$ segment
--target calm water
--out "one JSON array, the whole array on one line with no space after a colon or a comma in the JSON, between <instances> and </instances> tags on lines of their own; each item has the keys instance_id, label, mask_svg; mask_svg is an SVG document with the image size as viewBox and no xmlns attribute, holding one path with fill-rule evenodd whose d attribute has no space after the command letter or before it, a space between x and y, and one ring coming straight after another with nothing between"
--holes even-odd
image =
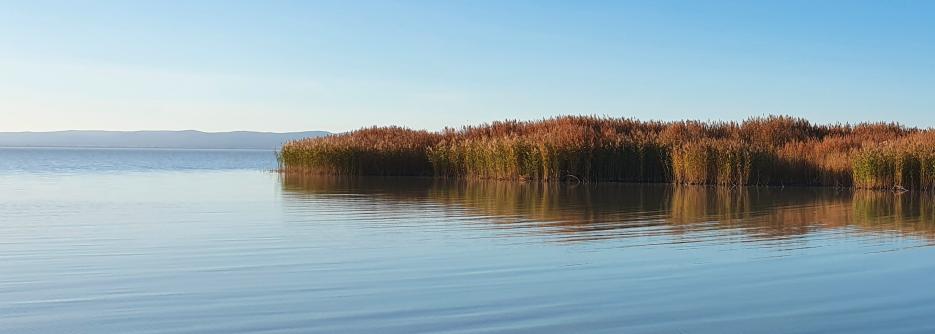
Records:
<instances>
[{"instance_id":1,"label":"calm water","mask_svg":"<svg viewBox=\"0 0 935 334\"><path fill-rule=\"evenodd\" d=\"M267 171L277 166L272 151L229 151L0 149L0 333L755 333L923 333L935 331L935 246L935 200L930 196L843 192L805 188L724 190L610 184L569 186L478 182L445 182L420 179L347 179L283 176Z\"/></svg>"}]
</instances>

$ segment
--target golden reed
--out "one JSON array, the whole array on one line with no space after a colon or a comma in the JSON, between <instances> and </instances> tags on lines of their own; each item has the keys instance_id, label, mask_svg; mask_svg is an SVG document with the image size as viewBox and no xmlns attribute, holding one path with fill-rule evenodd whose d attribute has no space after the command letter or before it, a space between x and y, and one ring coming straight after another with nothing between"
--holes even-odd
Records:
<instances>
[{"instance_id":1,"label":"golden reed","mask_svg":"<svg viewBox=\"0 0 935 334\"><path fill-rule=\"evenodd\" d=\"M339 175L391 175L550 181L594 182L598 181L659 182L729 186L762 185L803 185L889 189L935 189L935 130L910 128L894 123L878 123L815 125L803 119L784 116L752 118L742 122L711 122L689 121L665 122L590 116L564 116L535 121L503 121L436 132L418 131L400 127L373 127L325 137L286 142L279 153L282 171Z\"/></svg>"}]
</instances>

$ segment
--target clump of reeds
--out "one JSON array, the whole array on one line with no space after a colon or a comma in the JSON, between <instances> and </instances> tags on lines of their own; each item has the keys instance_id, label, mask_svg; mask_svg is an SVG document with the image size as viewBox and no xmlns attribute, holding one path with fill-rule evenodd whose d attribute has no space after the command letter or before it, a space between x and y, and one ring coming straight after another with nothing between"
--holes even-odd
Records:
<instances>
[{"instance_id":1,"label":"clump of reeds","mask_svg":"<svg viewBox=\"0 0 935 334\"><path fill-rule=\"evenodd\" d=\"M437 175L444 176L531 180L545 180L661 182L666 180L664 161L668 152L653 139L662 128L661 123L642 123L627 119L568 116L533 122L497 122L476 127L466 127L459 131L449 130L444 139L428 151Z\"/></svg>"},{"instance_id":2,"label":"clump of reeds","mask_svg":"<svg viewBox=\"0 0 935 334\"><path fill-rule=\"evenodd\" d=\"M312 138L293 141L285 144L279 153L280 163L284 171L299 171L323 174L346 175L380 175L387 176L396 175L401 176L432 175L432 167L428 159L427 150L441 139L439 134L423 131L417 131L399 127L372 127L346 133L317 138Z\"/></svg>"},{"instance_id":3,"label":"clump of reeds","mask_svg":"<svg viewBox=\"0 0 935 334\"><path fill-rule=\"evenodd\" d=\"M872 144L862 148L853 158L853 175L855 187L871 189L893 189L898 190L919 189L928 190L935 189L935 133L929 132L922 132L900 138L894 141Z\"/></svg>"},{"instance_id":4,"label":"clump of reeds","mask_svg":"<svg viewBox=\"0 0 935 334\"><path fill-rule=\"evenodd\" d=\"M661 182L731 186L756 185L813 185L883 189L935 189L935 131L908 128L892 123L814 125L804 119L782 116L752 118L742 122L707 122L693 121L661 122L593 116L564 116L536 121L505 121L434 132L418 131L397 127L367 128L348 133L287 143L280 152L282 168L287 171L348 175L433 175L441 177L578 182L598 181Z\"/></svg>"},{"instance_id":5,"label":"clump of reeds","mask_svg":"<svg viewBox=\"0 0 935 334\"><path fill-rule=\"evenodd\" d=\"M753 146L726 140L703 139L699 141L685 143L672 148L671 161L674 182L682 184L707 184L731 186L757 184L758 180L754 171L762 171L763 167L767 169L766 156Z\"/></svg>"}]
</instances>

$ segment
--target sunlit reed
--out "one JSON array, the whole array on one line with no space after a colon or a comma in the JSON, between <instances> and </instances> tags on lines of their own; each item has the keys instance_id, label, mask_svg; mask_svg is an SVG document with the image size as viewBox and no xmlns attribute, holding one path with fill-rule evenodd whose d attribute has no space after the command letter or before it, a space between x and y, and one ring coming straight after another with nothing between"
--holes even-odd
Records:
<instances>
[{"instance_id":1,"label":"sunlit reed","mask_svg":"<svg viewBox=\"0 0 935 334\"><path fill-rule=\"evenodd\" d=\"M935 131L903 127L894 123L878 123L815 125L803 119L784 116L752 118L742 122L709 122L691 121L663 122L592 116L565 116L535 121L502 121L435 132L419 131L398 127L372 127L346 133L289 142L279 151L283 171L339 175L414 175L461 178L545 181L593 182L600 181L644 182L731 186L763 185L767 186L804 185L885 189L935 189Z\"/></svg>"}]
</instances>

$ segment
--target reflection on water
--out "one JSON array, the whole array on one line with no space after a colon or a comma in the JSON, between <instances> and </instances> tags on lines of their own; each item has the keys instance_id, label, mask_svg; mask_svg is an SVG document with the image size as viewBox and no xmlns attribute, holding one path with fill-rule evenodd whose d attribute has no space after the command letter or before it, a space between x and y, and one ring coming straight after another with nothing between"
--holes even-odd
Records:
<instances>
[{"instance_id":1,"label":"reflection on water","mask_svg":"<svg viewBox=\"0 0 935 334\"><path fill-rule=\"evenodd\" d=\"M481 181L463 181L411 178L349 178L285 174L280 177L285 197L299 203L310 198L343 195L365 196L368 200L401 204L427 203L441 205L440 210L453 210L454 215L468 214L485 217L491 229L521 229L525 232L553 235L557 241L582 241L652 235L662 233L672 236L685 236L677 242L700 241L715 237L724 242L773 241L791 241L817 231L837 233L872 233L882 236L892 235L929 240L935 239L935 199L932 194L918 193L897 194L871 191L851 191L827 188L750 188L678 187L666 185L626 184L582 184L578 185ZM733 234L735 238L724 238L725 234Z\"/></svg>"},{"instance_id":2,"label":"reflection on water","mask_svg":"<svg viewBox=\"0 0 935 334\"><path fill-rule=\"evenodd\" d=\"M842 192L831 189L724 189L613 184L581 185L446 181L427 179L343 179L273 174L254 167L269 163L269 156L248 152L160 153L36 150L18 156L68 162L39 172L0 168L0 333L383 333L935 333L935 290L929 288L935 275L932 195ZM99 165L105 156L118 163Z\"/></svg>"}]
</instances>

